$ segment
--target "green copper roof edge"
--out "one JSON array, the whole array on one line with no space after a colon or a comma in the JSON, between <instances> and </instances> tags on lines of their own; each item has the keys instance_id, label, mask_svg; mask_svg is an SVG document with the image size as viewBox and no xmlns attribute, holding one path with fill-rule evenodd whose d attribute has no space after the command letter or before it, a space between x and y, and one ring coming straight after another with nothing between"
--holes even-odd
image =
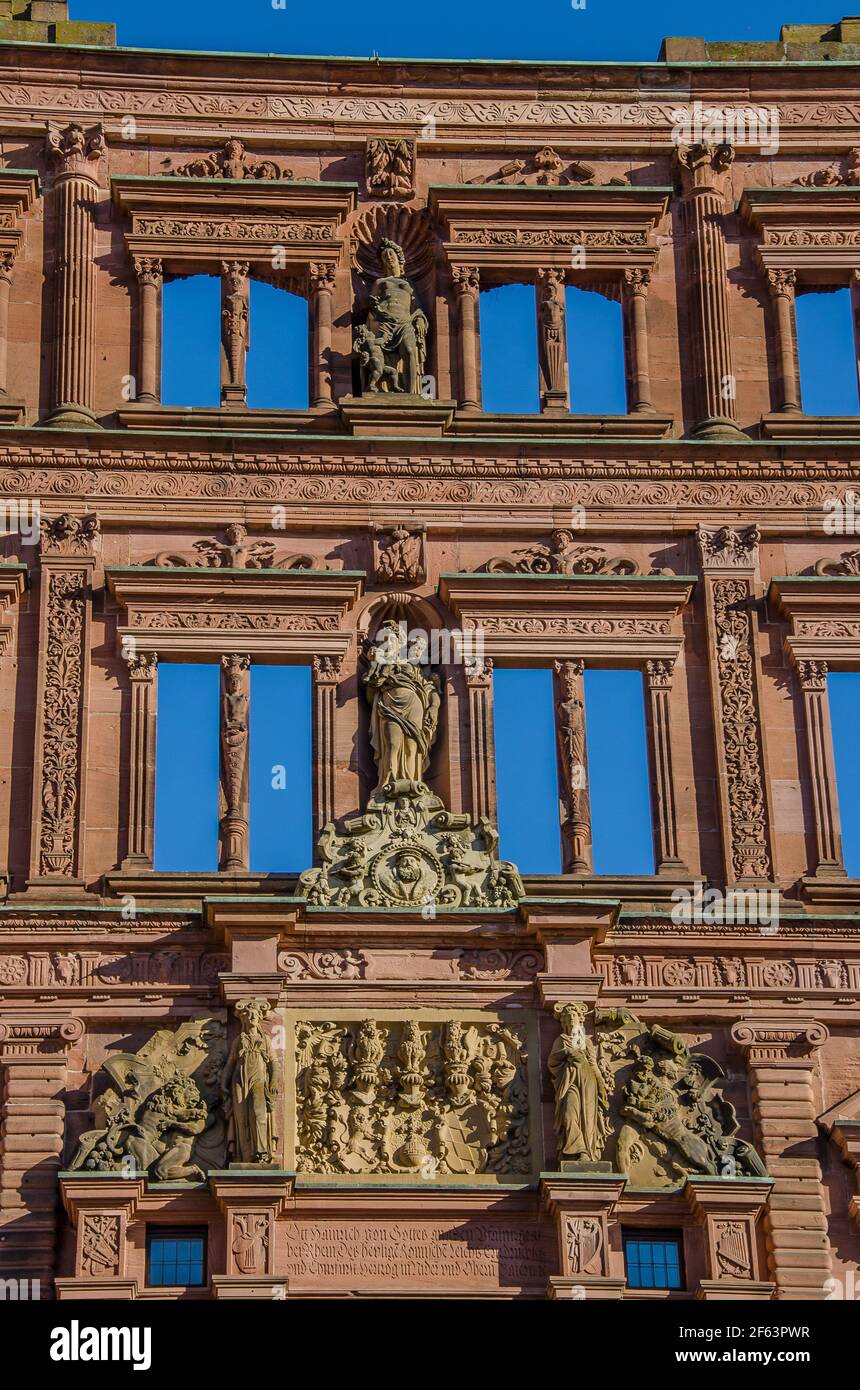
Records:
<instances>
[{"instance_id":1,"label":"green copper roof edge","mask_svg":"<svg viewBox=\"0 0 860 1390\"><path fill-rule=\"evenodd\" d=\"M501 194L520 193L531 193L536 190L542 194L568 194L572 192L594 192L605 193L609 190L621 193L641 192L665 194L671 194L675 191L672 185L607 184L581 183L552 186L545 185L505 184L485 183L481 184L467 183L438 183L429 185L429 191L436 189L465 189L478 190L482 193L489 191Z\"/></svg>"},{"instance_id":2,"label":"green copper roof edge","mask_svg":"<svg viewBox=\"0 0 860 1390\"><path fill-rule=\"evenodd\" d=\"M819 583L823 581L830 582L835 581L853 583L860 583L860 575L775 575L770 578L770 584L779 584L784 582Z\"/></svg>"},{"instance_id":3,"label":"green copper roof edge","mask_svg":"<svg viewBox=\"0 0 860 1390\"><path fill-rule=\"evenodd\" d=\"M613 69L636 68L650 70L726 69L731 70L754 68L781 70L792 68L845 68L860 67L860 58L807 60L773 59L731 59L666 60L642 58L619 60L538 58L534 59L430 57L386 57L375 55L328 54L301 54L270 52L139 47L122 45L72 44L12 38L0 40L0 46L53 51L97 53L101 55L141 55L269 61L360 63L379 67L407 65L528 68ZM750 41L751 46L780 42L771 40ZM117 27L110 20L101 27ZM76 21L96 23L100 21Z\"/></svg>"},{"instance_id":4,"label":"green copper roof edge","mask_svg":"<svg viewBox=\"0 0 860 1390\"><path fill-rule=\"evenodd\" d=\"M84 913L89 913L110 915L122 913L123 909L119 903L115 906L106 906L83 904L74 905L51 903L18 905L7 903L0 905L0 914L40 915L48 912L74 915L79 916ZM201 916L201 910L194 908L178 908L171 906L153 908L143 907L135 907L135 917L143 915L162 915L167 912L173 915Z\"/></svg>"},{"instance_id":5,"label":"green copper roof edge","mask_svg":"<svg viewBox=\"0 0 860 1390\"><path fill-rule=\"evenodd\" d=\"M457 571L440 572L440 579L449 578L476 578L487 581L503 581L514 577L520 580L535 580L543 582L578 582L598 580L633 582L678 582L697 583L697 575L654 575L638 574L634 575L614 574L561 574L555 573L541 574L517 572ZM630 877L640 877L638 874Z\"/></svg>"},{"instance_id":6,"label":"green copper roof edge","mask_svg":"<svg viewBox=\"0 0 860 1390\"><path fill-rule=\"evenodd\" d=\"M294 569L290 570L279 569L275 566L259 570L251 567L214 567L189 565L185 566L136 565L122 566L109 565L105 567L110 573L196 573L205 572L209 574L256 574L262 572L284 576L305 575L319 575L355 578L367 578L367 572L363 570Z\"/></svg>"},{"instance_id":7,"label":"green copper roof edge","mask_svg":"<svg viewBox=\"0 0 860 1390\"><path fill-rule=\"evenodd\" d=\"M111 183L150 183L154 180L187 183L194 186L211 185L218 187L231 186L246 186L250 183L255 184L262 184L275 189L297 185L304 187L359 190L358 181L344 181L304 179L252 179L248 178L234 179L185 175L175 172L152 175L142 174L111 174ZM3 173L11 172L5 169Z\"/></svg>"}]
</instances>

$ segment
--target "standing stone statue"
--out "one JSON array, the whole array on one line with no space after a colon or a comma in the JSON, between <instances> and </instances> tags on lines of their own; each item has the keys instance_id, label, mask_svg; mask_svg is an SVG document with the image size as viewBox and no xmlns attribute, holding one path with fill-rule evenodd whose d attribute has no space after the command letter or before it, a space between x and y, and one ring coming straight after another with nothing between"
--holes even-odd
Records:
<instances>
[{"instance_id":1,"label":"standing stone statue","mask_svg":"<svg viewBox=\"0 0 860 1390\"><path fill-rule=\"evenodd\" d=\"M606 1086L598 1065L595 1049L586 1036L584 1021L588 1010L585 1004L572 1004L567 1006L557 1005L555 1011L560 1020L562 1031L553 1046L548 1061L548 1066L555 1090L555 1125L558 1144L559 1160L587 1163L601 1160L606 1131L605 1116L609 1102Z\"/></svg>"},{"instance_id":2,"label":"standing stone statue","mask_svg":"<svg viewBox=\"0 0 860 1390\"><path fill-rule=\"evenodd\" d=\"M437 731L441 697L439 676L428 666L420 665L420 653L406 649L405 630L392 622L381 627L371 650L369 669L364 678L371 705L371 741L378 772L378 783L375 795L383 793L386 788L406 783L421 787Z\"/></svg>"},{"instance_id":3,"label":"standing stone statue","mask_svg":"<svg viewBox=\"0 0 860 1390\"><path fill-rule=\"evenodd\" d=\"M275 1068L269 1041L262 1025L271 1007L266 1000L241 1000L235 1007L241 1022L241 1032L232 1045L223 1074L222 1087L224 1108L228 1123L228 1150L232 1162L250 1165L272 1165L276 1160L274 1122L276 1091Z\"/></svg>"},{"instance_id":4,"label":"standing stone statue","mask_svg":"<svg viewBox=\"0 0 860 1390\"><path fill-rule=\"evenodd\" d=\"M383 273L374 283L370 292L370 308L365 324L356 330L354 348L361 370L362 395L390 391L419 395L425 368L428 320L419 304L412 283L405 277L405 258L402 248L396 243L384 237L379 246Z\"/></svg>"}]
</instances>

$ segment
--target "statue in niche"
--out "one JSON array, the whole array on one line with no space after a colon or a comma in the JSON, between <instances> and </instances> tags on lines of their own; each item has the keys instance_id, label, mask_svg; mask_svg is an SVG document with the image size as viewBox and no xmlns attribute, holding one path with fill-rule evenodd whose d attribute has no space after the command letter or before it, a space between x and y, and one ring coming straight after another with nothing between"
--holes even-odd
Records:
<instances>
[{"instance_id":1,"label":"statue in niche","mask_svg":"<svg viewBox=\"0 0 860 1390\"><path fill-rule=\"evenodd\" d=\"M370 664L364 680L372 704L371 725L371 741L378 772L377 795L392 787L405 783L422 787L438 725L441 697L439 676L427 665L421 664L421 652L414 650L405 651L401 630L396 623L386 623L381 628L371 649Z\"/></svg>"},{"instance_id":2,"label":"statue in niche","mask_svg":"<svg viewBox=\"0 0 860 1390\"><path fill-rule=\"evenodd\" d=\"M241 1031L231 1047L222 1079L223 1102L228 1125L228 1149L232 1161L245 1165L272 1165L276 1160L276 1144L274 1126L274 1113L277 1090L274 1062L270 1044L263 1027L263 1021L271 1008L266 1000L241 1000L235 1007L241 1023Z\"/></svg>"},{"instance_id":3,"label":"statue in niche","mask_svg":"<svg viewBox=\"0 0 860 1390\"><path fill-rule=\"evenodd\" d=\"M560 1160L585 1163L600 1161L606 1134L605 1114L608 1108L607 1090L594 1047L585 1033L586 1004L572 1004L567 1006L557 1005L555 1011L561 1022L562 1031L553 1046L548 1061L548 1066L555 1090L555 1118Z\"/></svg>"},{"instance_id":4,"label":"statue in niche","mask_svg":"<svg viewBox=\"0 0 860 1390\"><path fill-rule=\"evenodd\" d=\"M370 292L370 307L365 324L356 329L354 349L361 370L362 393L399 392L414 396L419 395L425 367L429 322L418 302L414 288L405 275L405 257L402 248L388 238L382 238L379 247L383 274L375 280Z\"/></svg>"}]
</instances>

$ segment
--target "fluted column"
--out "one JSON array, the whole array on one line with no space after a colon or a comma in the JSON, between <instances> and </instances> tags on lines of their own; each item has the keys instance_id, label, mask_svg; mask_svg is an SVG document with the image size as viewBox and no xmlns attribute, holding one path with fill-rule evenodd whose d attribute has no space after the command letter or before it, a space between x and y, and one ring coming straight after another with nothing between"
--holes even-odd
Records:
<instances>
[{"instance_id":1,"label":"fluted column","mask_svg":"<svg viewBox=\"0 0 860 1390\"><path fill-rule=\"evenodd\" d=\"M139 326L138 378L135 400L151 404L160 402L159 370L159 340L160 310L163 279L162 260L146 257L136 257L134 263L139 289Z\"/></svg>"},{"instance_id":2,"label":"fluted column","mask_svg":"<svg viewBox=\"0 0 860 1390\"><path fill-rule=\"evenodd\" d=\"M314 657L313 668L314 692L313 754L314 770L314 828L315 837L335 818L336 730L337 689L341 674L342 658L328 656Z\"/></svg>"},{"instance_id":3,"label":"fluted column","mask_svg":"<svg viewBox=\"0 0 860 1390\"><path fill-rule=\"evenodd\" d=\"M828 1041L828 1029L817 1021L775 1016L771 1018L743 1018L731 1028L732 1043L746 1056L752 1093L756 1145L775 1184L764 1217L770 1275L777 1287L778 1300L822 1300L828 1297L831 1260L822 1173L817 1154L819 1132L816 1120L822 1105L817 1096L816 1051Z\"/></svg>"},{"instance_id":4,"label":"fluted column","mask_svg":"<svg viewBox=\"0 0 860 1390\"><path fill-rule=\"evenodd\" d=\"M460 265L453 268L452 276L458 304L459 408L466 410L479 410L481 405L480 368L480 352L478 318L478 298L480 290L480 278L478 267Z\"/></svg>"},{"instance_id":5,"label":"fluted column","mask_svg":"<svg viewBox=\"0 0 860 1390\"><path fill-rule=\"evenodd\" d=\"M563 269L550 268L537 271L538 301L540 384L541 408L543 412L569 411L568 364L566 325L565 274Z\"/></svg>"},{"instance_id":6,"label":"fluted column","mask_svg":"<svg viewBox=\"0 0 860 1390\"><path fill-rule=\"evenodd\" d=\"M468 694L469 716L471 797L472 816L476 821L485 816L495 823L497 816L496 773L493 704L493 662L489 657L466 664L464 672Z\"/></svg>"},{"instance_id":7,"label":"fluted column","mask_svg":"<svg viewBox=\"0 0 860 1390\"><path fill-rule=\"evenodd\" d=\"M727 271L723 223L725 206L724 176L735 156L730 144L677 146L676 159L682 186L680 209L687 273L696 418L693 433L705 436L735 438L740 434L736 417L734 368L732 362L727 291Z\"/></svg>"},{"instance_id":8,"label":"fluted column","mask_svg":"<svg viewBox=\"0 0 860 1390\"><path fill-rule=\"evenodd\" d=\"M221 797L223 811L220 829L219 867L224 871L243 871L249 868L249 745L250 655L229 654L221 658Z\"/></svg>"},{"instance_id":9,"label":"fluted column","mask_svg":"<svg viewBox=\"0 0 860 1390\"><path fill-rule=\"evenodd\" d=\"M129 774L128 852L123 868L153 868L156 746L157 674L157 653L147 652L127 656L131 694L131 720Z\"/></svg>"},{"instance_id":10,"label":"fluted column","mask_svg":"<svg viewBox=\"0 0 860 1390\"><path fill-rule=\"evenodd\" d=\"M309 270L309 280L311 292L313 333L312 404L320 409L330 407L333 403L330 360L332 344L333 296L337 270L333 264L311 263Z\"/></svg>"},{"instance_id":11,"label":"fluted column","mask_svg":"<svg viewBox=\"0 0 860 1390\"><path fill-rule=\"evenodd\" d=\"M810 777L814 809L817 849L816 874L828 877L845 874L843 859L830 710L827 688L828 664L824 661L801 660L796 661L798 679L803 693Z\"/></svg>"},{"instance_id":12,"label":"fluted column","mask_svg":"<svg viewBox=\"0 0 860 1390\"><path fill-rule=\"evenodd\" d=\"M627 335L630 352L630 413L654 413L651 390L647 319L647 297L651 276L649 271L638 268L623 271L622 290L623 304L627 327Z\"/></svg>"},{"instance_id":13,"label":"fluted column","mask_svg":"<svg viewBox=\"0 0 860 1390\"><path fill-rule=\"evenodd\" d=\"M795 297L796 273L793 269L768 269L767 274L769 292L773 301L782 398L779 409L783 412L799 412L801 408L799 385L796 367L796 350L793 311Z\"/></svg>"},{"instance_id":14,"label":"fluted column","mask_svg":"<svg viewBox=\"0 0 860 1390\"><path fill-rule=\"evenodd\" d=\"M686 866L680 856L678 844L677 806L672 750L670 699L674 673L674 660L659 659L646 661L645 680L649 702L649 726L654 784L656 825L655 829L657 873L674 874L686 872Z\"/></svg>"},{"instance_id":15,"label":"fluted column","mask_svg":"<svg viewBox=\"0 0 860 1390\"><path fill-rule=\"evenodd\" d=\"M14 251L2 251L0 255L0 397L5 397L8 393L8 333L9 305L15 255Z\"/></svg>"},{"instance_id":16,"label":"fluted column","mask_svg":"<svg viewBox=\"0 0 860 1390\"><path fill-rule=\"evenodd\" d=\"M246 361L249 341L249 263L235 262L222 262L221 274L222 325L221 380L221 405L245 406L247 402Z\"/></svg>"},{"instance_id":17,"label":"fluted column","mask_svg":"<svg viewBox=\"0 0 860 1390\"><path fill-rule=\"evenodd\" d=\"M588 785L584 687L584 661L578 659L554 662L556 722L559 759L560 785L564 815L562 826L565 872L581 875L591 874L593 870L589 789Z\"/></svg>"},{"instance_id":18,"label":"fluted column","mask_svg":"<svg viewBox=\"0 0 860 1390\"><path fill-rule=\"evenodd\" d=\"M71 125L61 132L50 131L46 148L56 170L53 194L56 256L54 282L52 408L48 423L56 426L86 428L97 424L94 409L96 285L95 274L95 213L100 196L99 171L106 149L101 126L85 133L80 126Z\"/></svg>"}]
</instances>

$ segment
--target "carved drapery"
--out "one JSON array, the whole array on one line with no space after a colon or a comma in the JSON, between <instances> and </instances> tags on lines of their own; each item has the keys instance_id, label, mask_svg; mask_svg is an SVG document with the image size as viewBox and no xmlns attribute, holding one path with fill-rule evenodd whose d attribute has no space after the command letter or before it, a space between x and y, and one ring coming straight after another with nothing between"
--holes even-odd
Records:
<instances>
[{"instance_id":1,"label":"carved drapery","mask_svg":"<svg viewBox=\"0 0 860 1390\"><path fill-rule=\"evenodd\" d=\"M223 811L221 822L219 865L223 871L243 871L249 866L249 745L250 655L229 654L221 659L221 792Z\"/></svg>"},{"instance_id":2,"label":"carved drapery","mask_svg":"<svg viewBox=\"0 0 860 1390\"><path fill-rule=\"evenodd\" d=\"M153 652L132 654L127 657L131 697L128 834L128 853L122 868L153 868L157 687L157 654Z\"/></svg>"},{"instance_id":3,"label":"carved drapery","mask_svg":"<svg viewBox=\"0 0 860 1390\"><path fill-rule=\"evenodd\" d=\"M798 678L803 694L810 776L814 810L817 850L816 874L822 876L845 875L844 869L830 711L827 687L828 663L824 661L798 659L796 663Z\"/></svg>"},{"instance_id":4,"label":"carved drapery","mask_svg":"<svg viewBox=\"0 0 860 1390\"><path fill-rule=\"evenodd\" d=\"M797 373L794 316L796 273L793 269L771 269L767 270L768 289L773 303L777 351L779 356L781 397L780 408L782 412L800 412L800 393Z\"/></svg>"},{"instance_id":5,"label":"carved drapery","mask_svg":"<svg viewBox=\"0 0 860 1390\"><path fill-rule=\"evenodd\" d=\"M677 146L676 161L682 188L679 212L685 245L695 397L696 433L720 437L736 437L735 377L732 362L727 293L727 273L723 221L725 206L723 176L735 157L730 144Z\"/></svg>"},{"instance_id":6,"label":"carved drapery","mask_svg":"<svg viewBox=\"0 0 860 1390\"><path fill-rule=\"evenodd\" d=\"M469 713L471 799L472 816L476 821L484 817L495 823L497 815L496 779L493 704L493 663L490 658L467 663L464 669L468 695Z\"/></svg>"},{"instance_id":7,"label":"carved drapery","mask_svg":"<svg viewBox=\"0 0 860 1390\"><path fill-rule=\"evenodd\" d=\"M714 709L715 747L719 777L726 883L773 881L774 869L763 732L760 719L761 698L754 587L759 539L757 526L741 532L725 527L713 532L700 527L698 538L704 574L709 658Z\"/></svg>"},{"instance_id":8,"label":"carved drapery","mask_svg":"<svg viewBox=\"0 0 860 1390\"><path fill-rule=\"evenodd\" d=\"M99 197L99 166L105 155L105 139L100 126L87 133L74 123L61 132L49 131L46 150L56 170L53 197L55 212L56 258L54 278L54 345L51 423L65 426L92 427L96 422L94 411L95 327L95 210Z\"/></svg>"},{"instance_id":9,"label":"carved drapery","mask_svg":"<svg viewBox=\"0 0 860 1390\"><path fill-rule=\"evenodd\" d=\"M569 409L569 397L567 377L567 351L565 285L565 271L554 268L542 268L537 271L541 386L541 405L543 411L564 410Z\"/></svg>"},{"instance_id":10,"label":"carved drapery","mask_svg":"<svg viewBox=\"0 0 860 1390\"><path fill-rule=\"evenodd\" d=\"M314 753L314 828L316 837L335 817L336 733L337 688L342 668L342 657L317 656L313 660L314 705L313 743Z\"/></svg>"},{"instance_id":11,"label":"carved drapery","mask_svg":"<svg viewBox=\"0 0 860 1390\"><path fill-rule=\"evenodd\" d=\"M480 277L478 268L474 266L456 266L451 270L459 309L459 329L458 338L459 360L459 404L462 409L480 410L481 397L479 361L480 353L478 318L478 303L480 288Z\"/></svg>"},{"instance_id":12,"label":"carved drapery","mask_svg":"<svg viewBox=\"0 0 860 1390\"><path fill-rule=\"evenodd\" d=\"M672 749L670 697L674 674L674 661L670 659L648 660L645 664L645 682L648 698L649 731L651 742L651 757L654 788L655 829L657 872L676 874L687 870L679 852L677 805Z\"/></svg>"},{"instance_id":13,"label":"carved drapery","mask_svg":"<svg viewBox=\"0 0 860 1390\"><path fill-rule=\"evenodd\" d=\"M625 316L625 327L629 356L630 410L634 413L653 413L648 344L647 309L647 298L651 277L650 271L638 268L624 270L622 277L622 303Z\"/></svg>"},{"instance_id":14,"label":"carved drapery","mask_svg":"<svg viewBox=\"0 0 860 1390\"><path fill-rule=\"evenodd\" d=\"M31 858L31 878L71 884L81 882L83 859L84 802L90 635L91 584L98 524L95 516L76 517L66 514L41 524L40 657L38 677L33 796L34 837Z\"/></svg>"},{"instance_id":15,"label":"carved drapery","mask_svg":"<svg viewBox=\"0 0 860 1390\"><path fill-rule=\"evenodd\" d=\"M816 1071L815 1052L828 1041L828 1029L818 1022L794 1019L742 1019L732 1027L732 1042L746 1058L752 1092L754 1121L761 1152L769 1174L775 1179L773 1197L764 1218L771 1278L775 1281L779 1300L820 1300L827 1297L831 1263L821 1170L814 1148L817 1137Z\"/></svg>"},{"instance_id":16,"label":"carved drapery","mask_svg":"<svg viewBox=\"0 0 860 1390\"><path fill-rule=\"evenodd\" d=\"M584 692L584 663L581 659L554 662L556 694L556 725L563 812L562 824L565 871L580 875L592 873L590 801L588 786Z\"/></svg>"},{"instance_id":17,"label":"carved drapery","mask_svg":"<svg viewBox=\"0 0 860 1390\"><path fill-rule=\"evenodd\" d=\"M309 270L309 283L311 292L313 336L312 371L312 404L320 409L330 407L333 402L331 378L331 366L333 299L336 277L335 265L326 263L311 263Z\"/></svg>"},{"instance_id":18,"label":"carved drapery","mask_svg":"<svg viewBox=\"0 0 860 1390\"><path fill-rule=\"evenodd\" d=\"M135 400L148 403L157 403L160 398L159 380L160 314L163 277L162 263L160 259L149 257L134 257L134 267L139 289L139 336L138 376Z\"/></svg>"},{"instance_id":19,"label":"carved drapery","mask_svg":"<svg viewBox=\"0 0 860 1390\"><path fill-rule=\"evenodd\" d=\"M224 261L221 268L222 338L221 367L221 405L245 406L247 397L246 360L249 343L249 262Z\"/></svg>"}]
</instances>

